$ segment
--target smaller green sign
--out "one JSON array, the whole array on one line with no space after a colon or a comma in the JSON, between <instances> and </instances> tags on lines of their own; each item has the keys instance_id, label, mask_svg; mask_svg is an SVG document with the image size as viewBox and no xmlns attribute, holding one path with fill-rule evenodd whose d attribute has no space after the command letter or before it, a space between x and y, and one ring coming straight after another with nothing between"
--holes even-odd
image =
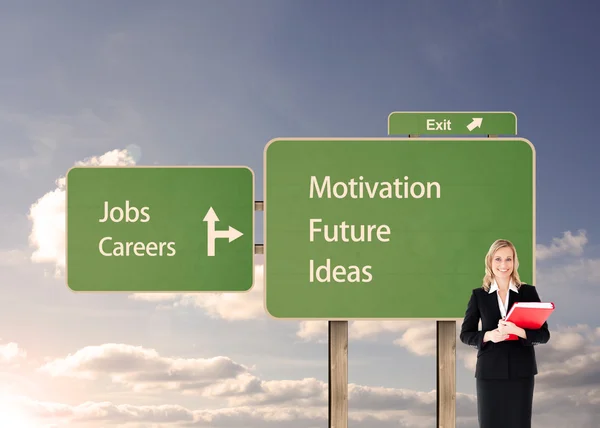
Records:
<instances>
[{"instance_id":1,"label":"smaller green sign","mask_svg":"<svg viewBox=\"0 0 600 428\"><path fill-rule=\"evenodd\" d=\"M247 291L252 287L254 275L254 174L248 167L76 167L69 170L67 177L66 220L67 246L66 250L67 284L73 291L181 292L206 291Z\"/></svg>"},{"instance_id":2,"label":"smaller green sign","mask_svg":"<svg viewBox=\"0 0 600 428\"><path fill-rule=\"evenodd\" d=\"M517 135L517 118L513 112L392 112L388 118L388 135L507 135L512 136Z\"/></svg>"}]
</instances>

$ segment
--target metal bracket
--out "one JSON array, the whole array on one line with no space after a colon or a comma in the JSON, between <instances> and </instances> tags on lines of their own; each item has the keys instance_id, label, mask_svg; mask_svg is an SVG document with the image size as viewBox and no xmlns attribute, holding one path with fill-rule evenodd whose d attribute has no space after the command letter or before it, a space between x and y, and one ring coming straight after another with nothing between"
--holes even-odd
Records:
<instances>
[{"instance_id":1,"label":"metal bracket","mask_svg":"<svg viewBox=\"0 0 600 428\"><path fill-rule=\"evenodd\" d=\"M264 254L264 244L255 244L254 247L254 254ZM264 211L264 201L255 201L254 203L255 211Z\"/></svg>"}]
</instances>

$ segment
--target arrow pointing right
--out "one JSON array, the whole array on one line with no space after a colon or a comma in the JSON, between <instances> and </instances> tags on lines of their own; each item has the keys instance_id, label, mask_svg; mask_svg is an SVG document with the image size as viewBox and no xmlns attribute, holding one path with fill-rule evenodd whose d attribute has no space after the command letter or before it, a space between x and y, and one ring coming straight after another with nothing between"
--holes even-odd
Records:
<instances>
[{"instance_id":1,"label":"arrow pointing right","mask_svg":"<svg viewBox=\"0 0 600 428\"><path fill-rule=\"evenodd\" d=\"M474 130L476 128L480 128L482 124L483 118L473 118L472 122L471 123L467 125L467 127L470 132Z\"/></svg>"},{"instance_id":2,"label":"arrow pointing right","mask_svg":"<svg viewBox=\"0 0 600 428\"><path fill-rule=\"evenodd\" d=\"M230 225L228 231L222 230L216 230L214 233L214 237L217 238L228 238L228 241L231 242L240 237L244 234L231 226Z\"/></svg>"},{"instance_id":3,"label":"arrow pointing right","mask_svg":"<svg viewBox=\"0 0 600 428\"><path fill-rule=\"evenodd\" d=\"M228 230L216 230L215 223L220 220L211 206L207 213L203 219L203 221L207 223L207 241L207 255L211 257L215 255L215 240L218 238L227 238L230 243L243 235L243 233L230 226Z\"/></svg>"}]
</instances>

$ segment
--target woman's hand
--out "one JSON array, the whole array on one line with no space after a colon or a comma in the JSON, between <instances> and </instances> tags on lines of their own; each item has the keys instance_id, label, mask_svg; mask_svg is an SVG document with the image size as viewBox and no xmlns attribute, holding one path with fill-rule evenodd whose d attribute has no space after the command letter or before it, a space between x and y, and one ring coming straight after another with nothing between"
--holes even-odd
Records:
<instances>
[{"instance_id":1,"label":"woman's hand","mask_svg":"<svg viewBox=\"0 0 600 428\"><path fill-rule=\"evenodd\" d=\"M485 335L487 339L486 341L492 341L493 343L497 343L505 340L508 338L508 334L504 334L499 331L499 329L494 329L496 330L488 331L485 334Z\"/></svg>"},{"instance_id":2,"label":"woman's hand","mask_svg":"<svg viewBox=\"0 0 600 428\"><path fill-rule=\"evenodd\" d=\"M512 334L515 335L519 335L521 331L521 329L511 322L510 321L500 320L498 324L498 329L500 333L504 335L508 335Z\"/></svg>"}]
</instances>

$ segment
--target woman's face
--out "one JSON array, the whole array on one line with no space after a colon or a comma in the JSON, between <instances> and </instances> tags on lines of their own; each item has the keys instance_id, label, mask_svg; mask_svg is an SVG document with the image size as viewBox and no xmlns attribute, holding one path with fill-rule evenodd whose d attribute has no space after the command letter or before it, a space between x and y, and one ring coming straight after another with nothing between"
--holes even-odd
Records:
<instances>
[{"instance_id":1,"label":"woman's face","mask_svg":"<svg viewBox=\"0 0 600 428\"><path fill-rule=\"evenodd\" d=\"M513 253L511 248L507 247L504 247L497 250L494 255L492 259L492 270L495 277L502 278L509 278L513 271Z\"/></svg>"}]
</instances>

